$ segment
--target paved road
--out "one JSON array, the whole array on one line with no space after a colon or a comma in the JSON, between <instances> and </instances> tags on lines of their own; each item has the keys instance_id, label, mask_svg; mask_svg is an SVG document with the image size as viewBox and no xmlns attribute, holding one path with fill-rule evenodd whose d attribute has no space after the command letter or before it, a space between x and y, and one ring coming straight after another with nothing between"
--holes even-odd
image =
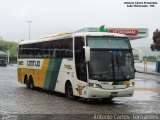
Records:
<instances>
[{"instance_id":1,"label":"paved road","mask_svg":"<svg viewBox=\"0 0 160 120\"><path fill-rule=\"evenodd\" d=\"M65 98L64 95L55 93L51 93L38 90L29 90L25 88L25 85L23 85L17 82L17 76L16 65L9 65L6 67L0 67L0 114L55 114L116 114L133 114L133 113L137 114L146 113L144 114L153 113L160 113L160 81L159 76L156 76L145 74L136 73L136 77L135 81L136 83L136 88L135 93L133 97L119 98L114 98L113 101L109 102L101 101L93 101L89 103L85 101L79 100L72 101Z\"/></svg>"}]
</instances>

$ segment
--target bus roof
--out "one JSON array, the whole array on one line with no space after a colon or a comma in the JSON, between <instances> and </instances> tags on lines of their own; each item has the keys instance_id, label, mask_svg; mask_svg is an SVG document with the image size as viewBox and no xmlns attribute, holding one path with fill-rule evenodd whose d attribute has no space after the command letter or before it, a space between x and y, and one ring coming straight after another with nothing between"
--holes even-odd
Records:
<instances>
[{"instance_id":1,"label":"bus roof","mask_svg":"<svg viewBox=\"0 0 160 120\"><path fill-rule=\"evenodd\" d=\"M121 37L128 37L126 35L114 33L102 32L80 32L72 34L75 36L108 36Z\"/></svg>"},{"instance_id":2,"label":"bus roof","mask_svg":"<svg viewBox=\"0 0 160 120\"><path fill-rule=\"evenodd\" d=\"M74 36L78 36L76 37L81 36L106 36L121 37L128 37L126 35L114 33L100 32L77 32L73 33L62 33L49 36L41 38L34 40L21 41L19 44L19 45L28 44L37 43L47 41L58 40L68 38L72 38Z\"/></svg>"}]
</instances>

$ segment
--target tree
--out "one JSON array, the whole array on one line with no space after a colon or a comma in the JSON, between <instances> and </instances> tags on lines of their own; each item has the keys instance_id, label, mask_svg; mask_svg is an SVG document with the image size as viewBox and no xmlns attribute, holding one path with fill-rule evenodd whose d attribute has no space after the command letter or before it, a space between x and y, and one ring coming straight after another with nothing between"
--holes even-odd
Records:
<instances>
[{"instance_id":1,"label":"tree","mask_svg":"<svg viewBox=\"0 0 160 120\"><path fill-rule=\"evenodd\" d=\"M153 34L153 45L152 43L150 47L152 51L160 51L160 32L157 28L156 30Z\"/></svg>"}]
</instances>

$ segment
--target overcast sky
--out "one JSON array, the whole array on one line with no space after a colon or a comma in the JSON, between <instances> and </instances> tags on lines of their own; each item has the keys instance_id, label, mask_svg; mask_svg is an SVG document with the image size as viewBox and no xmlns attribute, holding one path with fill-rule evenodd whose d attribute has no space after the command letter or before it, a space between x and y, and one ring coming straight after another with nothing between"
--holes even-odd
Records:
<instances>
[{"instance_id":1,"label":"overcast sky","mask_svg":"<svg viewBox=\"0 0 160 120\"><path fill-rule=\"evenodd\" d=\"M142 0L145 1L156 1L159 3L153 8L127 8L123 1L134 1L132 0L0 0L0 35L4 39L9 41L13 41L17 42L23 39L26 40L28 39L28 25L27 20L32 20L31 27L31 39L35 39L44 36L56 33L63 32L70 32L75 31L84 27L98 27L104 25L108 27L141 28L149 28L150 37L152 37L152 34L155 29L158 28L160 29L160 17L159 13L160 9L160 5L159 0ZM136 1L143 1L141 0L133 0ZM144 46L146 45L141 45Z\"/></svg>"}]
</instances>

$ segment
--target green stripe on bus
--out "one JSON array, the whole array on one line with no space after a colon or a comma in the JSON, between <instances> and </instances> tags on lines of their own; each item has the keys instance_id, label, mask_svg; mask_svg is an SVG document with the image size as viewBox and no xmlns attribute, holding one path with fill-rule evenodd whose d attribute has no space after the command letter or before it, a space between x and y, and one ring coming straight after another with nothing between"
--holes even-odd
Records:
<instances>
[{"instance_id":1,"label":"green stripe on bus","mask_svg":"<svg viewBox=\"0 0 160 120\"><path fill-rule=\"evenodd\" d=\"M62 59L50 59L49 61L48 68L45 79L43 88L45 89L54 91L55 89L56 84L60 68L62 61Z\"/></svg>"}]
</instances>

